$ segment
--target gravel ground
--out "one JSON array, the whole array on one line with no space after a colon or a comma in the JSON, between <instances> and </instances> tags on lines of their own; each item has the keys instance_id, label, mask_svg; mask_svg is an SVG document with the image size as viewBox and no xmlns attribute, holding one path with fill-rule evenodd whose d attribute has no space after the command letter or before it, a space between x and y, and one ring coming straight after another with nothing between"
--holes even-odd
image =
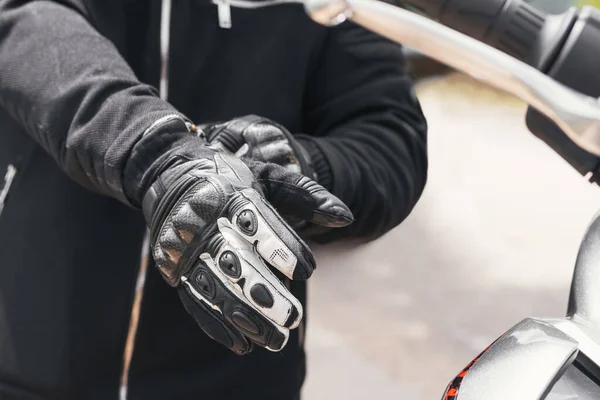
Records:
<instances>
[{"instance_id":1,"label":"gravel ground","mask_svg":"<svg viewBox=\"0 0 600 400\"><path fill-rule=\"evenodd\" d=\"M374 243L358 246L349 243L316 249L319 268L311 280L308 336L309 374L304 393L304 400L405 399L439 399L449 381L490 342L526 316L564 316L573 265L581 238L587 225L600 206L600 189L592 186L561 159L526 130L523 120L525 104L482 86L456 73L446 78L430 80L419 84L419 94L430 125L430 176L425 193L412 215L399 227Z\"/></svg>"}]
</instances>

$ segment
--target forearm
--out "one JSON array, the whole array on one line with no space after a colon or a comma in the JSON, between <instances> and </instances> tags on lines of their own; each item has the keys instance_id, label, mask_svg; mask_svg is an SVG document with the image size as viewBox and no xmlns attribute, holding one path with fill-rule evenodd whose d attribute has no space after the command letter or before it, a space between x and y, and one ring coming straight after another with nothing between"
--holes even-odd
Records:
<instances>
[{"instance_id":1,"label":"forearm","mask_svg":"<svg viewBox=\"0 0 600 400\"><path fill-rule=\"evenodd\" d=\"M408 216L421 196L427 177L427 156L424 124L420 126L412 126L397 118L372 116L368 119L343 126L323 137L301 139L314 155L322 158L321 175L331 191L349 206L355 216L355 223L345 228L331 231L314 239L323 242L344 238L358 237L368 239L373 239L385 233L399 224Z\"/></svg>"},{"instance_id":2,"label":"forearm","mask_svg":"<svg viewBox=\"0 0 600 400\"><path fill-rule=\"evenodd\" d=\"M123 181L134 146L152 123L168 115L179 115L176 109L159 98L154 88L139 82L133 72L112 43L95 30L86 18L75 10L51 1L0 1L0 103L55 160L69 176L84 186L101 193L129 202L124 193ZM152 164L151 159L132 163L139 167L143 164ZM177 135L171 135L169 140L177 141ZM136 171L131 171L132 177L140 174Z\"/></svg>"},{"instance_id":3,"label":"forearm","mask_svg":"<svg viewBox=\"0 0 600 400\"><path fill-rule=\"evenodd\" d=\"M348 22L328 31L320 61L312 76L306 97L308 114L304 130L312 135L306 139L313 143L313 159L322 158L320 180L350 207L355 216L355 222L351 226L316 237L317 241L328 241L341 237L359 237L365 239L373 239L387 232L405 219L413 208L424 188L427 172L427 151L426 147L427 125L414 91L413 84L404 67L404 59L401 47L352 23Z\"/></svg>"}]
</instances>

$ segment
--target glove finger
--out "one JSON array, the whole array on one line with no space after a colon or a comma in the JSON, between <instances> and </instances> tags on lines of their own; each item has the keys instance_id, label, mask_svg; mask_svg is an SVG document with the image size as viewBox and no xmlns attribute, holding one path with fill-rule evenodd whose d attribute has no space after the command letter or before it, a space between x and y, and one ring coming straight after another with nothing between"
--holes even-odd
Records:
<instances>
[{"instance_id":1,"label":"glove finger","mask_svg":"<svg viewBox=\"0 0 600 400\"><path fill-rule=\"evenodd\" d=\"M280 351L288 341L289 333L288 328L278 327L229 290L226 284L213 273L217 268L209 254L203 254L201 262L186 277L182 278L182 284L189 289L189 294L195 299L203 302L216 311L219 319L242 334L253 342L272 351ZM197 320L198 324L203 326L203 320ZM243 287L244 281L237 284Z\"/></svg>"},{"instance_id":2,"label":"glove finger","mask_svg":"<svg viewBox=\"0 0 600 400\"><path fill-rule=\"evenodd\" d=\"M245 144L239 148L235 153L234 155L239 158L246 156L246 155L250 149L248 145L249 144Z\"/></svg>"},{"instance_id":3,"label":"glove finger","mask_svg":"<svg viewBox=\"0 0 600 400\"><path fill-rule=\"evenodd\" d=\"M309 278L315 268L315 260L309 248L265 199L256 191L252 189L246 189L238 193L238 197L233 201L234 205L230 211L230 219L232 228L243 238L254 246L259 255L269 264L289 278L296 280L304 280Z\"/></svg>"},{"instance_id":4,"label":"glove finger","mask_svg":"<svg viewBox=\"0 0 600 400\"><path fill-rule=\"evenodd\" d=\"M248 127L244 134L247 143L252 147L260 149L261 153L259 157L253 157L254 159L275 164L286 167L289 171L313 177L313 173L309 155L303 147L285 127L273 121L262 119L259 122ZM273 145L279 147L279 143L285 143L289 149L289 154L286 147L284 157L277 157L277 155L270 155L267 149L262 150L261 148Z\"/></svg>"},{"instance_id":5,"label":"glove finger","mask_svg":"<svg viewBox=\"0 0 600 400\"><path fill-rule=\"evenodd\" d=\"M239 330L223 319L219 312L211 308L209 304L194 295L191 288L187 284L183 284L177 288L179 296L187 312L191 315L198 325L209 337L223 345L239 355L249 354L252 350L253 346Z\"/></svg>"},{"instance_id":6,"label":"glove finger","mask_svg":"<svg viewBox=\"0 0 600 400\"><path fill-rule=\"evenodd\" d=\"M240 149L245 143L245 139L242 134L242 131L231 127L231 124L236 120L213 126L205 130L206 140L213 145L220 144L224 149L230 153L234 153Z\"/></svg>"},{"instance_id":7,"label":"glove finger","mask_svg":"<svg viewBox=\"0 0 600 400\"><path fill-rule=\"evenodd\" d=\"M225 218L219 218L218 223L219 229L225 241L215 258L217 267L214 272L224 283L231 292L237 295L240 299L253 307L264 316L278 325L291 329L296 328L302 319L303 313L302 305L288 290L264 262L254 249L255 247L237 233L231 223Z\"/></svg>"},{"instance_id":8,"label":"glove finger","mask_svg":"<svg viewBox=\"0 0 600 400\"><path fill-rule=\"evenodd\" d=\"M346 226L353 222L353 215L347 206L339 199L323 187L308 177L287 170L278 165L248 162L249 166L259 182L265 187L267 200L276 207L280 213L292 216L324 226L334 228Z\"/></svg>"},{"instance_id":9,"label":"glove finger","mask_svg":"<svg viewBox=\"0 0 600 400\"><path fill-rule=\"evenodd\" d=\"M287 141L281 140L262 145L253 150L251 154L251 158L261 161L273 163L285 167L289 170L297 173L301 173L302 169L299 161L294 154L292 148Z\"/></svg>"},{"instance_id":10,"label":"glove finger","mask_svg":"<svg viewBox=\"0 0 600 400\"><path fill-rule=\"evenodd\" d=\"M287 215L282 215L282 216L288 225L298 234L298 230L303 228L310 223L306 221L293 216Z\"/></svg>"},{"instance_id":11,"label":"glove finger","mask_svg":"<svg viewBox=\"0 0 600 400\"><path fill-rule=\"evenodd\" d=\"M219 142L231 153L236 153L245 143L252 148L275 141L287 138L278 127L265 122L264 118L252 115L236 118L220 125L216 125L205 131L207 140L212 143Z\"/></svg>"},{"instance_id":12,"label":"glove finger","mask_svg":"<svg viewBox=\"0 0 600 400\"><path fill-rule=\"evenodd\" d=\"M288 141L291 137L284 128L276 124L272 121L256 116L249 116L244 119L249 124L241 130L246 142L252 147L256 147L279 141Z\"/></svg>"}]
</instances>

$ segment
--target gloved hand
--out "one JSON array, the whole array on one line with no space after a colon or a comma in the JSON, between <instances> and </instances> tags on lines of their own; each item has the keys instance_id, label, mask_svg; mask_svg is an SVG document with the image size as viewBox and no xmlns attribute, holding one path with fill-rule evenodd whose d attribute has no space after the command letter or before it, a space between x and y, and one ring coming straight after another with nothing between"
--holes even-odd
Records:
<instances>
[{"instance_id":1,"label":"gloved hand","mask_svg":"<svg viewBox=\"0 0 600 400\"><path fill-rule=\"evenodd\" d=\"M170 285L178 288L179 295L186 309L206 333L238 354L247 354L255 344L277 352L285 346L290 329L297 327L303 315L302 306L271 271L269 265L291 279L307 280L315 268L315 261L309 248L282 219L272 206L298 218L329 227L342 227L352 222L352 214L342 202L322 187L307 177L275 165L246 160L202 146L194 139L198 150L184 151L165 161L161 173L147 191L143 199L143 211L151 233L153 256L163 276Z\"/></svg>"},{"instance_id":2,"label":"gloved hand","mask_svg":"<svg viewBox=\"0 0 600 400\"><path fill-rule=\"evenodd\" d=\"M254 115L247 115L223 123L209 124L199 127L204 134L207 141L220 150L224 150L239 157L246 157L258 161L273 163L283 166L291 171L301 173L316 181L319 179L315 174L309 154L306 150L293 136L286 128L269 119Z\"/></svg>"},{"instance_id":3,"label":"gloved hand","mask_svg":"<svg viewBox=\"0 0 600 400\"><path fill-rule=\"evenodd\" d=\"M284 127L269 119L254 115L248 115L225 122L210 124L199 126L203 136L215 149L233 154L239 157L246 157L258 161L277 164L291 171L297 172L310 177L318 183L319 177L314 170L310 154L299 141ZM308 221L302 220L289 215L283 215L286 221L300 236L307 238L327 232L329 228L312 224Z\"/></svg>"}]
</instances>

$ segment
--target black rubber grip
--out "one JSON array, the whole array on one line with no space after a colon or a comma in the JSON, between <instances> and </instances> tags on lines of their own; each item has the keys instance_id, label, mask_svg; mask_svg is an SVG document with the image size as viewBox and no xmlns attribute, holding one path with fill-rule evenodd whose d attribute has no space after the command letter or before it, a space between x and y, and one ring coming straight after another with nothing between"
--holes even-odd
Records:
<instances>
[{"instance_id":1,"label":"black rubber grip","mask_svg":"<svg viewBox=\"0 0 600 400\"><path fill-rule=\"evenodd\" d=\"M546 22L547 14L533 7L521 0L410 0L401 2L414 8L431 18L451 28L498 49L518 59L529 63L531 54L538 54L535 48Z\"/></svg>"},{"instance_id":2,"label":"black rubber grip","mask_svg":"<svg viewBox=\"0 0 600 400\"><path fill-rule=\"evenodd\" d=\"M509 1L498 19L494 28L489 34L485 41L492 46L520 60L528 61L531 54L536 54L536 48L547 18L547 14L520 0L516 1Z\"/></svg>"}]
</instances>

